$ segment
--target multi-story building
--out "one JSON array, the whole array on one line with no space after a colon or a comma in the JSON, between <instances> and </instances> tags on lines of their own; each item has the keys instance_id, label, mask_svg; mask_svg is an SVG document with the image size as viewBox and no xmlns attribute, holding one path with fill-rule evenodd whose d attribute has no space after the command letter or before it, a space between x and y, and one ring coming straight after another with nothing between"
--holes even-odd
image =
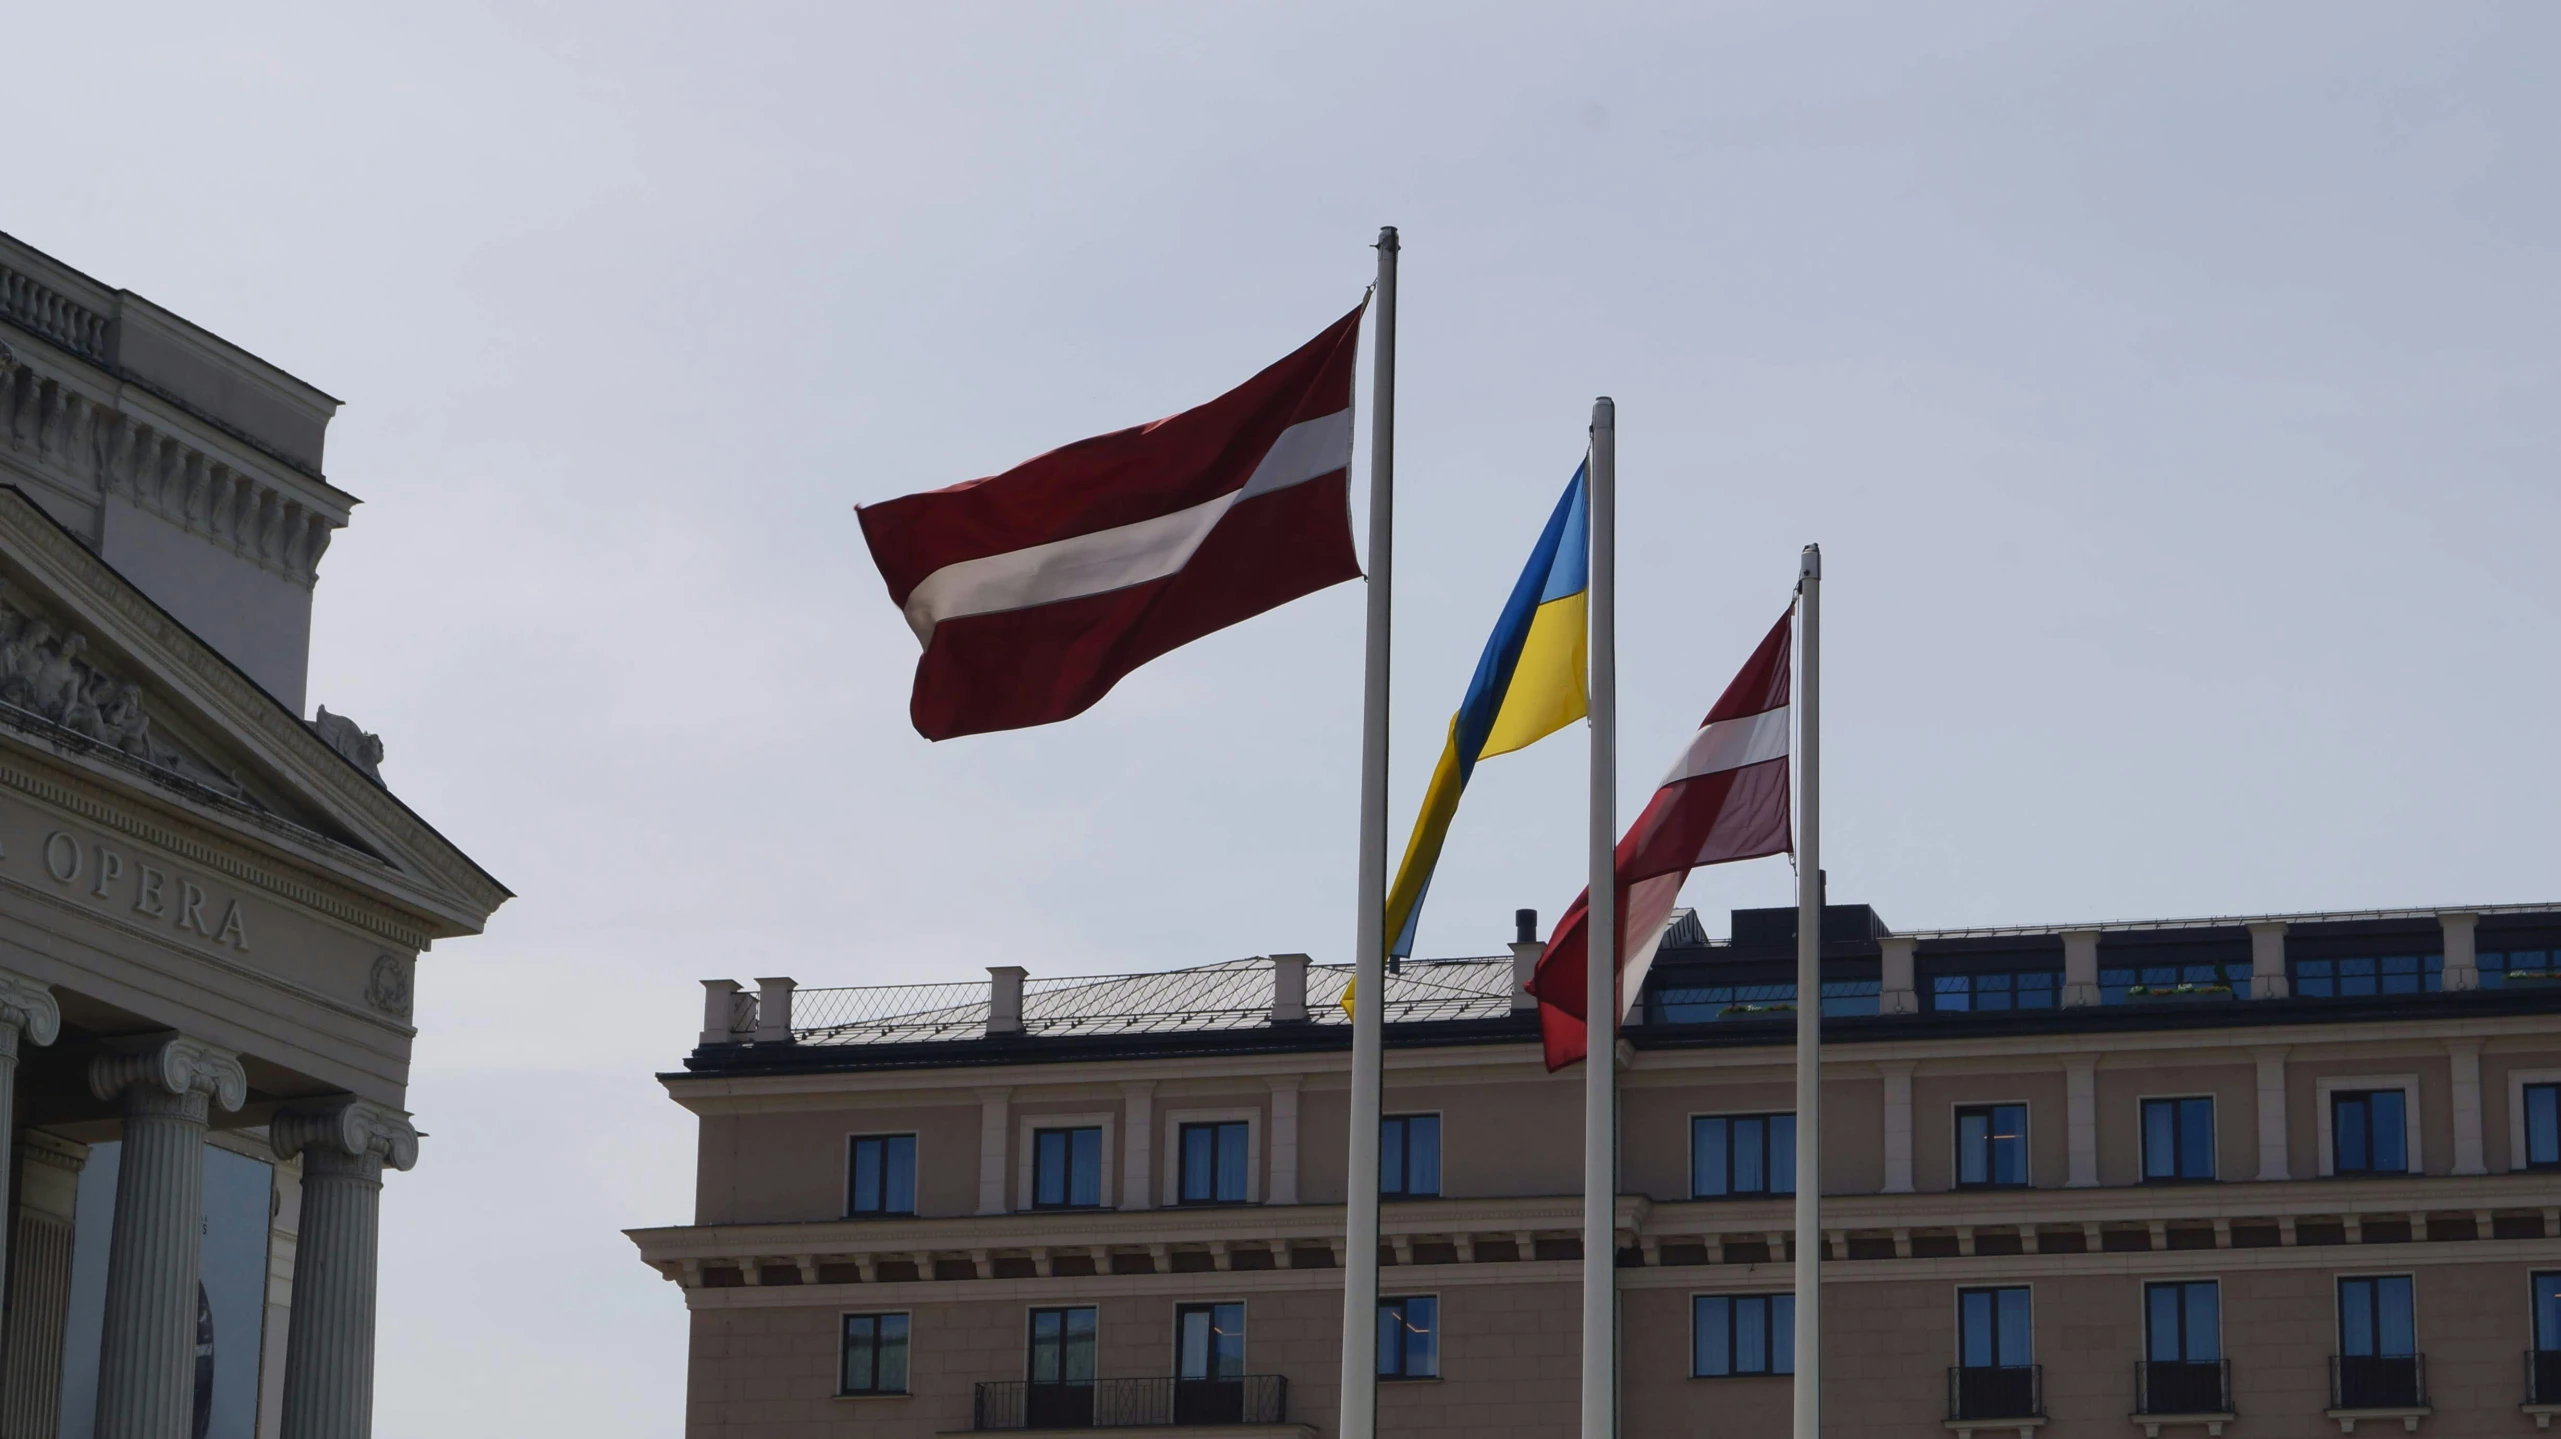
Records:
<instances>
[{"instance_id":1,"label":"multi-story building","mask_svg":"<svg viewBox=\"0 0 2561 1439\"><path fill-rule=\"evenodd\" d=\"M2561 905L1893 933L1860 905L1824 911L1825 1429L1839 1436L2098 1434L2534 1433L2561 1405ZM1349 1038L1341 970L1287 954L1142 977L1034 979L997 967L986 985L796 991L791 979L710 983L702 1042L664 1085L700 1122L695 1222L632 1232L644 1260L681 1285L692 1323L688 1433L696 1439L1148 1427L1266 1435L1330 1433L1337 1410ZM1526 915L1512 956L1411 964L1388 984L1379 1430L1568 1436L1577 1424L1580 1070L1547 1074L1519 980L1537 953ZM1739 911L1722 941L1678 915L1620 1047L1620 1390L1627 1434L1785 1435L1790 1401L1794 911Z\"/></svg>"},{"instance_id":2,"label":"multi-story building","mask_svg":"<svg viewBox=\"0 0 2561 1439\"><path fill-rule=\"evenodd\" d=\"M0 1439L360 1439L371 1423L377 1202L383 1171L415 1162L418 1139L405 1110L418 958L434 940L476 933L508 893L393 794L381 775L382 744L341 715L304 713L311 606L321 557L356 501L323 475L323 439L337 400L178 316L0 234L0 1130L6 1133L5 1315L0 1317Z\"/></svg>"}]
</instances>

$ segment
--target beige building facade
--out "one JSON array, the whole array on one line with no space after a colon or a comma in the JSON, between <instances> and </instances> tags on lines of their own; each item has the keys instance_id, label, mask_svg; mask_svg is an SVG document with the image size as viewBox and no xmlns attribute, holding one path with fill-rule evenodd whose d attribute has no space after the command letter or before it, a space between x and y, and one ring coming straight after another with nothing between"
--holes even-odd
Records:
<instances>
[{"instance_id":1,"label":"beige building facade","mask_svg":"<svg viewBox=\"0 0 2561 1439\"><path fill-rule=\"evenodd\" d=\"M1840 1436L2534 1434L2561 1408L2561 905L1896 934L1863 907L1841 906L1825 919L1826 1431ZM709 984L702 1041L664 1085L700 1122L694 1223L631 1232L643 1259L679 1286L692 1323L687 1434L698 1439L1096 1429L1310 1436L1335 1430L1349 1049L1340 970L1287 954L1155 976L1042 980L1000 967L985 985L808 991L785 979ZM1579 1069L1548 1075L1518 981L1537 945L1498 958L1411 964L1389 982L1380 1431L1568 1437L1578 1422ZM1740 911L1723 939L1678 915L1620 1052L1620 1391L1630 1436L1787 1434L1793 911Z\"/></svg>"},{"instance_id":2,"label":"beige building facade","mask_svg":"<svg viewBox=\"0 0 2561 1439\"><path fill-rule=\"evenodd\" d=\"M351 1439L371 1432L378 1200L383 1173L417 1161L417 1134L406 1109L419 959L434 941L476 933L508 893L390 792L381 776L382 743L341 716L303 713L312 594L323 553L357 501L324 478L322 440L337 400L130 292L111 288L10 237L0 235L0 1124L6 1127L5 1311L0 1311L0 1439Z\"/></svg>"}]
</instances>

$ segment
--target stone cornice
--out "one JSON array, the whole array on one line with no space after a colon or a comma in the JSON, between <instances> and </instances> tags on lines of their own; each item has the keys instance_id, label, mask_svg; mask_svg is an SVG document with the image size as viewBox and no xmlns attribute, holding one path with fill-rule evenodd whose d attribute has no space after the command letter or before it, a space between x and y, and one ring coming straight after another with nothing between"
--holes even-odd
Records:
<instances>
[{"instance_id":1,"label":"stone cornice","mask_svg":"<svg viewBox=\"0 0 2561 1439\"><path fill-rule=\"evenodd\" d=\"M421 931L438 938L477 932L510 892L239 671L85 549L22 494L0 487L0 549L105 640L130 653L201 711L202 724L361 838L390 862L382 871L362 871L339 856L314 856L346 883L377 891L383 900L416 913Z\"/></svg>"}]
</instances>

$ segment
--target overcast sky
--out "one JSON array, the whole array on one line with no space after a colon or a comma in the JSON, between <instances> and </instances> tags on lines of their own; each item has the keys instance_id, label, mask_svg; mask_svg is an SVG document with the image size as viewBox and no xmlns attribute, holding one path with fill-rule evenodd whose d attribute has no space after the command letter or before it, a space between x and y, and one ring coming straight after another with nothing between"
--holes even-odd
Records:
<instances>
[{"instance_id":1,"label":"overcast sky","mask_svg":"<svg viewBox=\"0 0 2561 1439\"><path fill-rule=\"evenodd\" d=\"M523 897L421 963L415 1107L428 1137L419 1169L386 1185L379 1433L680 1433L685 1317L617 1230L690 1217L691 1127L653 1081L692 1045L702 977L790 974L806 985L1152 969L1284 950L1344 960L1352 928L1361 587L1343 586L1177 652L1068 725L928 746L904 714L915 646L863 552L851 505L984 475L1060 443L1197 404L1292 349L1360 298L1380 223L1405 234L1395 754L1398 841L1493 615L1579 453L1592 396L1620 402L1624 813L1786 602L1801 543L1826 548L1826 853L1833 891L1905 928L2556 898L2556 387L2555 10L2528 4L1754 6L951 5L28 7L11 14L4 230L183 314L343 398L327 470L365 503L323 567L310 695L386 735L391 786ZM1517 906L1557 913L1580 887L1580 730L1479 769L1430 897L1423 953L1492 953ZM1776 859L1694 879L1701 911L1788 902Z\"/></svg>"}]
</instances>

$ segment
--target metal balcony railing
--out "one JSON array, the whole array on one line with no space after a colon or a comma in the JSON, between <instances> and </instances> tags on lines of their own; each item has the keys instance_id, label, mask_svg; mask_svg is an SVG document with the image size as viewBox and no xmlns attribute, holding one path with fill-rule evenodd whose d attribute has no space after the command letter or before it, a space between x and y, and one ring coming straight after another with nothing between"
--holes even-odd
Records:
<instances>
[{"instance_id":1,"label":"metal balcony railing","mask_svg":"<svg viewBox=\"0 0 2561 1439\"><path fill-rule=\"evenodd\" d=\"M2331 1407L2338 1409L2404 1409L2428 1407L2424 1355L2402 1356L2333 1356L2331 1362Z\"/></svg>"},{"instance_id":2,"label":"metal balcony railing","mask_svg":"<svg viewBox=\"0 0 2561 1439\"><path fill-rule=\"evenodd\" d=\"M2536 1350L2525 1353L2527 1404L2561 1404L2561 1350Z\"/></svg>"},{"instance_id":3,"label":"metal balcony railing","mask_svg":"<svg viewBox=\"0 0 2561 1439\"><path fill-rule=\"evenodd\" d=\"M981 1382L974 1387L973 1428L978 1430L1119 1428L1237 1424L1285 1424L1287 1377L1275 1375L1249 1375L1231 1379L1136 1378L1057 1383L1017 1381Z\"/></svg>"},{"instance_id":4,"label":"metal balcony railing","mask_svg":"<svg viewBox=\"0 0 2561 1439\"><path fill-rule=\"evenodd\" d=\"M2142 1361L2136 1365L2137 1389L2136 1413L2149 1415L2232 1413L2229 1360L2214 1361Z\"/></svg>"},{"instance_id":5,"label":"metal balcony railing","mask_svg":"<svg viewBox=\"0 0 2561 1439\"><path fill-rule=\"evenodd\" d=\"M1948 1370L1950 1421L2039 1418L2043 1416L2041 1365L1957 1366Z\"/></svg>"}]
</instances>

